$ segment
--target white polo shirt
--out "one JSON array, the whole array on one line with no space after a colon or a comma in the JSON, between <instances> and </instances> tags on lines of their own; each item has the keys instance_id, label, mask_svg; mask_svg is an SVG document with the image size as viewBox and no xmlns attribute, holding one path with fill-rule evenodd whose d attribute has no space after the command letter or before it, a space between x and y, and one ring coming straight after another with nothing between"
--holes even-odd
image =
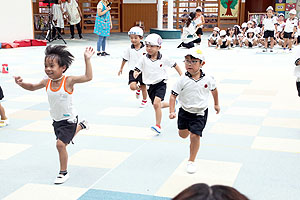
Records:
<instances>
[{"instance_id":1,"label":"white polo shirt","mask_svg":"<svg viewBox=\"0 0 300 200\"><path fill-rule=\"evenodd\" d=\"M264 18L263 22L264 30L265 31L275 31L275 24L277 24L277 21L275 17L271 17L273 18Z\"/></svg>"},{"instance_id":2,"label":"white polo shirt","mask_svg":"<svg viewBox=\"0 0 300 200\"><path fill-rule=\"evenodd\" d=\"M295 17L292 21L289 17L288 20L287 18L285 25L286 23L284 30L285 32L290 33L294 32L294 27L297 27L298 23L298 21Z\"/></svg>"},{"instance_id":3,"label":"white polo shirt","mask_svg":"<svg viewBox=\"0 0 300 200\"><path fill-rule=\"evenodd\" d=\"M155 84L168 79L167 68L175 67L176 66L176 62L172 61L168 58L164 56L159 52L158 51L157 60L154 60L156 61L151 60L151 56L149 54L145 54L145 55L141 57L136 65L135 69L138 70L142 71L142 78L144 83L148 85L150 85Z\"/></svg>"},{"instance_id":4,"label":"white polo shirt","mask_svg":"<svg viewBox=\"0 0 300 200\"><path fill-rule=\"evenodd\" d=\"M209 37L208 40L211 40L216 41L218 39L218 35L220 34L216 34L216 37L213 32Z\"/></svg>"},{"instance_id":5,"label":"white polo shirt","mask_svg":"<svg viewBox=\"0 0 300 200\"><path fill-rule=\"evenodd\" d=\"M183 75L180 78L176 83L171 93L176 96L178 96L178 99L183 109L188 112L204 116L204 112L208 107L208 103L209 93L214 90L216 89L216 83L215 79L211 76L208 76L204 74L201 69L201 76L199 80L194 80L191 75L191 74L187 72Z\"/></svg>"},{"instance_id":6,"label":"white polo shirt","mask_svg":"<svg viewBox=\"0 0 300 200\"><path fill-rule=\"evenodd\" d=\"M133 44L128 48L124 51L123 60L128 61L129 70L134 70L136 65L136 64L142 56L146 54L146 50L145 46L141 41L141 45L140 49L136 50Z\"/></svg>"},{"instance_id":7,"label":"white polo shirt","mask_svg":"<svg viewBox=\"0 0 300 200\"><path fill-rule=\"evenodd\" d=\"M282 32L283 31L285 26L285 22L281 22L283 23L278 23L277 30L277 32Z\"/></svg>"}]
</instances>

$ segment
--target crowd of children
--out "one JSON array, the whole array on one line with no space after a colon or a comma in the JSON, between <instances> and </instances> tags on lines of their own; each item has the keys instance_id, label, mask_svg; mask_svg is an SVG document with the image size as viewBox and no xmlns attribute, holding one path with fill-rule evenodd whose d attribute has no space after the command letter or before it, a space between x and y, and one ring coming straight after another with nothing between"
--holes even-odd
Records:
<instances>
[{"instance_id":1,"label":"crowd of children","mask_svg":"<svg viewBox=\"0 0 300 200\"><path fill-rule=\"evenodd\" d=\"M284 15L279 13L276 17L272 6L270 6L266 9L267 13L266 16L262 22L262 24L258 24L258 22L254 19L244 23L241 26L237 25L226 30L221 30L217 27L214 28L212 33L208 39L208 46L214 46L218 49L240 47L244 47L248 48L259 47L263 48L262 52L268 52L269 47L269 52L273 52L274 45L277 45L281 48L286 52L292 52L292 46L297 45L300 41L300 29L297 17L296 16L296 10L294 9L289 12L289 18L285 20Z\"/></svg>"}]
</instances>

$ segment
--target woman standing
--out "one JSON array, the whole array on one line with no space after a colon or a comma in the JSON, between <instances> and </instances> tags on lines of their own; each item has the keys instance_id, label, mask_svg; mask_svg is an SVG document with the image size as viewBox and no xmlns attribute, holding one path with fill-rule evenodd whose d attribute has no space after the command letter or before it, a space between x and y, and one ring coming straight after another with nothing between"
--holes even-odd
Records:
<instances>
[{"instance_id":1,"label":"woman standing","mask_svg":"<svg viewBox=\"0 0 300 200\"><path fill-rule=\"evenodd\" d=\"M106 43L106 39L110 34L110 29L112 29L112 23L110 13L111 8L107 5L109 4L108 0L102 0L98 3L97 8L97 14L95 23L94 32L95 33L99 36L97 43L97 55L100 56L104 56L109 55L109 54L105 52ZM101 50L101 46L102 48L102 53Z\"/></svg>"}]
</instances>

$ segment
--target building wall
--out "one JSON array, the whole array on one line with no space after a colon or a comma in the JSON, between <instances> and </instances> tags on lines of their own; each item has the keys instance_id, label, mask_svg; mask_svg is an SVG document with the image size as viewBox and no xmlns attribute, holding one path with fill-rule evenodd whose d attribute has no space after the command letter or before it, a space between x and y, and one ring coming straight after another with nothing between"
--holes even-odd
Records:
<instances>
[{"instance_id":1,"label":"building wall","mask_svg":"<svg viewBox=\"0 0 300 200\"><path fill-rule=\"evenodd\" d=\"M32 5L32 1L30 0L11 0L7 1L3 0L0 0L0 6L1 10L0 15L0 25L1 29L0 34L0 42L13 42L14 40L27 39L33 39L34 35L33 30L33 26Z\"/></svg>"},{"instance_id":2,"label":"building wall","mask_svg":"<svg viewBox=\"0 0 300 200\"><path fill-rule=\"evenodd\" d=\"M248 18L248 12L253 13L267 12L266 11L267 7L271 5L275 10L275 0L246 0L245 5L245 20L249 19Z\"/></svg>"}]
</instances>

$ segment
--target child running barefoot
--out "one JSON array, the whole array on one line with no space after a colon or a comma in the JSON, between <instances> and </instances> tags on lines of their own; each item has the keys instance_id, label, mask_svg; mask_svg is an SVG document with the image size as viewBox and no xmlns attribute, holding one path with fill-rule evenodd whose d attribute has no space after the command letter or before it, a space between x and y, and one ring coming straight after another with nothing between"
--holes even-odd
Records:
<instances>
[{"instance_id":1,"label":"child running barefoot","mask_svg":"<svg viewBox=\"0 0 300 200\"><path fill-rule=\"evenodd\" d=\"M169 118L173 120L176 116L175 109L175 101L178 96L179 102L182 106L179 110L178 117L178 122L179 136L183 138L190 136L190 155L186 169L188 173L195 173L197 168L195 162L196 157L200 146L200 137L202 137L202 132L205 127L207 121L208 109L208 103L209 93L211 92L213 96L214 100L214 108L217 114L220 112L218 97L218 93L215 82L214 78L210 76L205 75L201 69L205 63L205 59L203 54L201 50L197 49L191 49L191 51L185 55L185 67L187 71L176 83L171 93L170 102L170 111Z\"/></svg>"},{"instance_id":2,"label":"child running barefoot","mask_svg":"<svg viewBox=\"0 0 300 200\"><path fill-rule=\"evenodd\" d=\"M151 100L153 107L155 111L156 125L152 126L151 129L152 130L159 134L161 133L161 125L162 113L161 108L169 107L169 102L163 102L165 96L166 90L166 82L168 78L167 69L169 67L174 67L180 76L182 73L178 65L174 62L172 62L167 58L161 54L159 50L161 49L162 39L159 35L154 33L147 36L145 40L147 54L141 57L136 66L134 73L134 77L137 78L142 71L143 82L149 86L148 95Z\"/></svg>"},{"instance_id":3,"label":"child running barefoot","mask_svg":"<svg viewBox=\"0 0 300 200\"><path fill-rule=\"evenodd\" d=\"M143 83L142 78L142 74L141 74L136 78L133 77L134 70L135 66L139 59L141 57L145 54L146 54L145 46L141 40L143 37L143 30L139 27L133 27L129 30L128 34L130 38L132 45L125 51L122 62L121 67L118 73L119 77L122 74L125 63L128 62L128 65L130 69L129 74L129 81L130 89L134 91L136 91L136 98L140 98L140 92L142 91L143 100L142 101L140 105L140 107L145 107L147 103L147 92L146 85Z\"/></svg>"},{"instance_id":4,"label":"child running barefoot","mask_svg":"<svg viewBox=\"0 0 300 200\"><path fill-rule=\"evenodd\" d=\"M1 105L1 103L0 104L0 116L1 118L0 123L0 127L3 127L8 125L9 123L8 117L6 116L4 107ZM3 91L0 85L0 102L2 102L1 101L4 97Z\"/></svg>"},{"instance_id":5,"label":"child running barefoot","mask_svg":"<svg viewBox=\"0 0 300 200\"><path fill-rule=\"evenodd\" d=\"M66 50L66 46L59 45L55 46L48 46L45 51L45 72L48 78L44 79L38 83L34 84L30 83L25 83L20 76L15 77L15 82L24 89L32 91L37 90L42 88L46 88L46 90L50 107L50 114L53 120L53 126L57 141L56 146L59 154L60 168L59 174L53 183L58 184L63 184L69 177L67 170L68 155L66 147L72 140L75 135L82 129L88 129L87 121L83 121L78 124L78 117L72 102L72 94L74 90L74 85L78 83L83 83L92 80L92 68L90 59L94 53L94 50L90 47L85 49L84 55L86 71L84 75L78 76L65 76L64 73L70 66L74 58L72 54Z\"/></svg>"}]
</instances>

